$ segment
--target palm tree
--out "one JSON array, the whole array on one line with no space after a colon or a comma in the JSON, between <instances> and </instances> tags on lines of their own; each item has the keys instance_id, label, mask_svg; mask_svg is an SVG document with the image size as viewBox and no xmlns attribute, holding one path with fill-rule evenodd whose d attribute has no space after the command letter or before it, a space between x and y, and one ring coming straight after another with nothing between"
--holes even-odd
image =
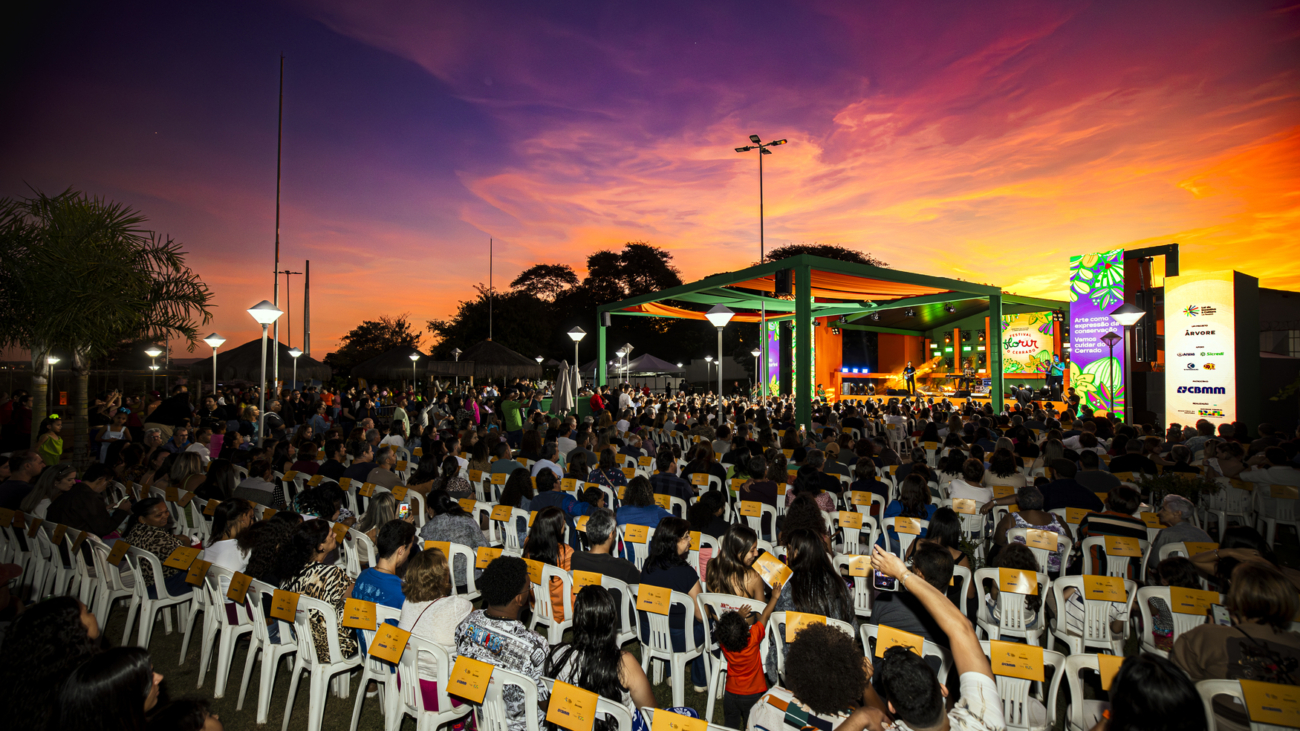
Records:
<instances>
[{"instance_id":1,"label":"palm tree","mask_svg":"<svg viewBox=\"0 0 1300 731\"><path fill-rule=\"evenodd\" d=\"M33 368L33 424L46 417L45 398L48 388L44 365L53 347L70 350L75 378L73 409L73 454L81 455L88 436L88 370L91 360L102 357L122 341L134 338L161 339L181 336L192 351L198 341L198 327L211 321L211 293L198 275L186 266L180 244L142 228L147 218L126 206L70 190L53 197L37 192L32 198L0 200L0 247L7 253L0 265L0 344L23 346L31 351Z\"/></svg>"}]
</instances>

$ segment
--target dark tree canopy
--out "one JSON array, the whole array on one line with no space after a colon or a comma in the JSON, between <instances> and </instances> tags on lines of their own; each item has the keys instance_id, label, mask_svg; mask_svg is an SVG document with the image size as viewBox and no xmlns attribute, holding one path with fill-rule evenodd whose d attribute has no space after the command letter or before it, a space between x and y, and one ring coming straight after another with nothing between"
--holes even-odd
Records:
<instances>
[{"instance_id":1,"label":"dark tree canopy","mask_svg":"<svg viewBox=\"0 0 1300 731\"><path fill-rule=\"evenodd\" d=\"M324 361L337 374L346 374L354 365L398 347L419 348L422 334L412 330L406 313L395 318L384 314L376 320L366 320L340 339L340 348L325 357Z\"/></svg>"},{"instance_id":2,"label":"dark tree canopy","mask_svg":"<svg viewBox=\"0 0 1300 731\"><path fill-rule=\"evenodd\" d=\"M803 254L808 254L825 258L886 268L887 264L868 253L859 251L835 244L815 244L790 244L774 248L767 253L765 261L770 262Z\"/></svg>"},{"instance_id":3,"label":"dark tree canopy","mask_svg":"<svg viewBox=\"0 0 1300 731\"><path fill-rule=\"evenodd\" d=\"M532 291L539 298L552 303L560 294L580 284L578 277L567 264L537 264L525 270L511 282L511 289Z\"/></svg>"}]
</instances>

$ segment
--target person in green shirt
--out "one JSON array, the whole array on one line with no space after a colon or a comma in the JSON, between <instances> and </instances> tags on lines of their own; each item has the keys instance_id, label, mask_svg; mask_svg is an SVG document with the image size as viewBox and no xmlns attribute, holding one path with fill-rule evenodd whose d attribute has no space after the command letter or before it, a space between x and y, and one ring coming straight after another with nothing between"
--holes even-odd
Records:
<instances>
[{"instance_id":1,"label":"person in green shirt","mask_svg":"<svg viewBox=\"0 0 1300 731\"><path fill-rule=\"evenodd\" d=\"M521 445L522 435L522 423L523 419L522 406L517 399L518 391L512 390L507 394L507 398L501 405L508 442L512 447L517 449Z\"/></svg>"}]
</instances>

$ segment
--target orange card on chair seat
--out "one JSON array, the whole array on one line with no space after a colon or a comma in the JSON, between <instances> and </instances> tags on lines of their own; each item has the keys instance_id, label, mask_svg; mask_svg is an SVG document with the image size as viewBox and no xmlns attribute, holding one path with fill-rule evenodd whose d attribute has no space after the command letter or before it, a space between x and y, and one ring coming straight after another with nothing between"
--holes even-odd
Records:
<instances>
[{"instance_id":1,"label":"orange card on chair seat","mask_svg":"<svg viewBox=\"0 0 1300 731\"><path fill-rule=\"evenodd\" d=\"M549 699L546 720L550 723L570 731L589 731L593 728L599 696L595 693L557 680L553 685Z\"/></svg>"},{"instance_id":2,"label":"orange card on chair seat","mask_svg":"<svg viewBox=\"0 0 1300 731\"><path fill-rule=\"evenodd\" d=\"M295 618L296 608L300 597L299 593L278 589L274 591L270 615L273 618L288 622L293 622Z\"/></svg>"},{"instance_id":3,"label":"orange card on chair seat","mask_svg":"<svg viewBox=\"0 0 1300 731\"><path fill-rule=\"evenodd\" d=\"M191 565L197 558L200 552L200 549L189 547L177 547L163 562L163 566L187 572Z\"/></svg>"},{"instance_id":4,"label":"orange card on chair seat","mask_svg":"<svg viewBox=\"0 0 1300 731\"><path fill-rule=\"evenodd\" d=\"M636 609L662 615L669 615L672 590L666 587L658 587L642 583L639 588Z\"/></svg>"},{"instance_id":5,"label":"orange card on chair seat","mask_svg":"<svg viewBox=\"0 0 1300 731\"><path fill-rule=\"evenodd\" d=\"M411 633L389 623L382 623L378 628L371 643L369 650L370 656L395 665L399 663Z\"/></svg>"},{"instance_id":6,"label":"orange card on chair seat","mask_svg":"<svg viewBox=\"0 0 1300 731\"><path fill-rule=\"evenodd\" d=\"M483 702L494 667L491 664L464 656L460 656L456 658L449 676L448 693L479 704Z\"/></svg>"},{"instance_id":7,"label":"orange card on chair seat","mask_svg":"<svg viewBox=\"0 0 1300 731\"><path fill-rule=\"evenodd\" d=\"M353 598L346 598L341 625L347 628L367 630L375 630L377 626L376 603Z\"/></svg>"}]
</instances>

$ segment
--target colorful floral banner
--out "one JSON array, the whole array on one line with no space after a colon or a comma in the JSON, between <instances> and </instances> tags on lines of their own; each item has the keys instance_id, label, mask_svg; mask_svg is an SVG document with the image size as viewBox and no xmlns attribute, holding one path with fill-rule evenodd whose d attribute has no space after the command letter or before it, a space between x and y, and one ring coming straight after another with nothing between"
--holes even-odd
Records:
<instances>
[{"instance_id":1,"label":"colorful floral banner","mask_svg":"<svg viewBox=\"0 0 1300 731\"><path fill-rule=\"evenodd\" d=\"M1045 374L1050 368L1055 345L1052 312L1037 312L1002 316L1002 334L1003 374L1038 373Z\"/></svg>"},{"instance_id":2,"label":"colorful floral banner","mask_svg":"<svg viewBox=\"0 0 1300 731\"><path fill-rule=\"evenodd\" d=\"M1123 248L1110 251L1073 257L1070 261L1070 384L1080 396L1081 403L1094 409L1120 412L1124 409L1125 390L1122 377L1124 350L1122 342L1111 348L1102 339L1108 332L1123 336L1123 328L1110 318L1109 313L1122 304L1124 280Z\"/></svg>"}]
</instances>

